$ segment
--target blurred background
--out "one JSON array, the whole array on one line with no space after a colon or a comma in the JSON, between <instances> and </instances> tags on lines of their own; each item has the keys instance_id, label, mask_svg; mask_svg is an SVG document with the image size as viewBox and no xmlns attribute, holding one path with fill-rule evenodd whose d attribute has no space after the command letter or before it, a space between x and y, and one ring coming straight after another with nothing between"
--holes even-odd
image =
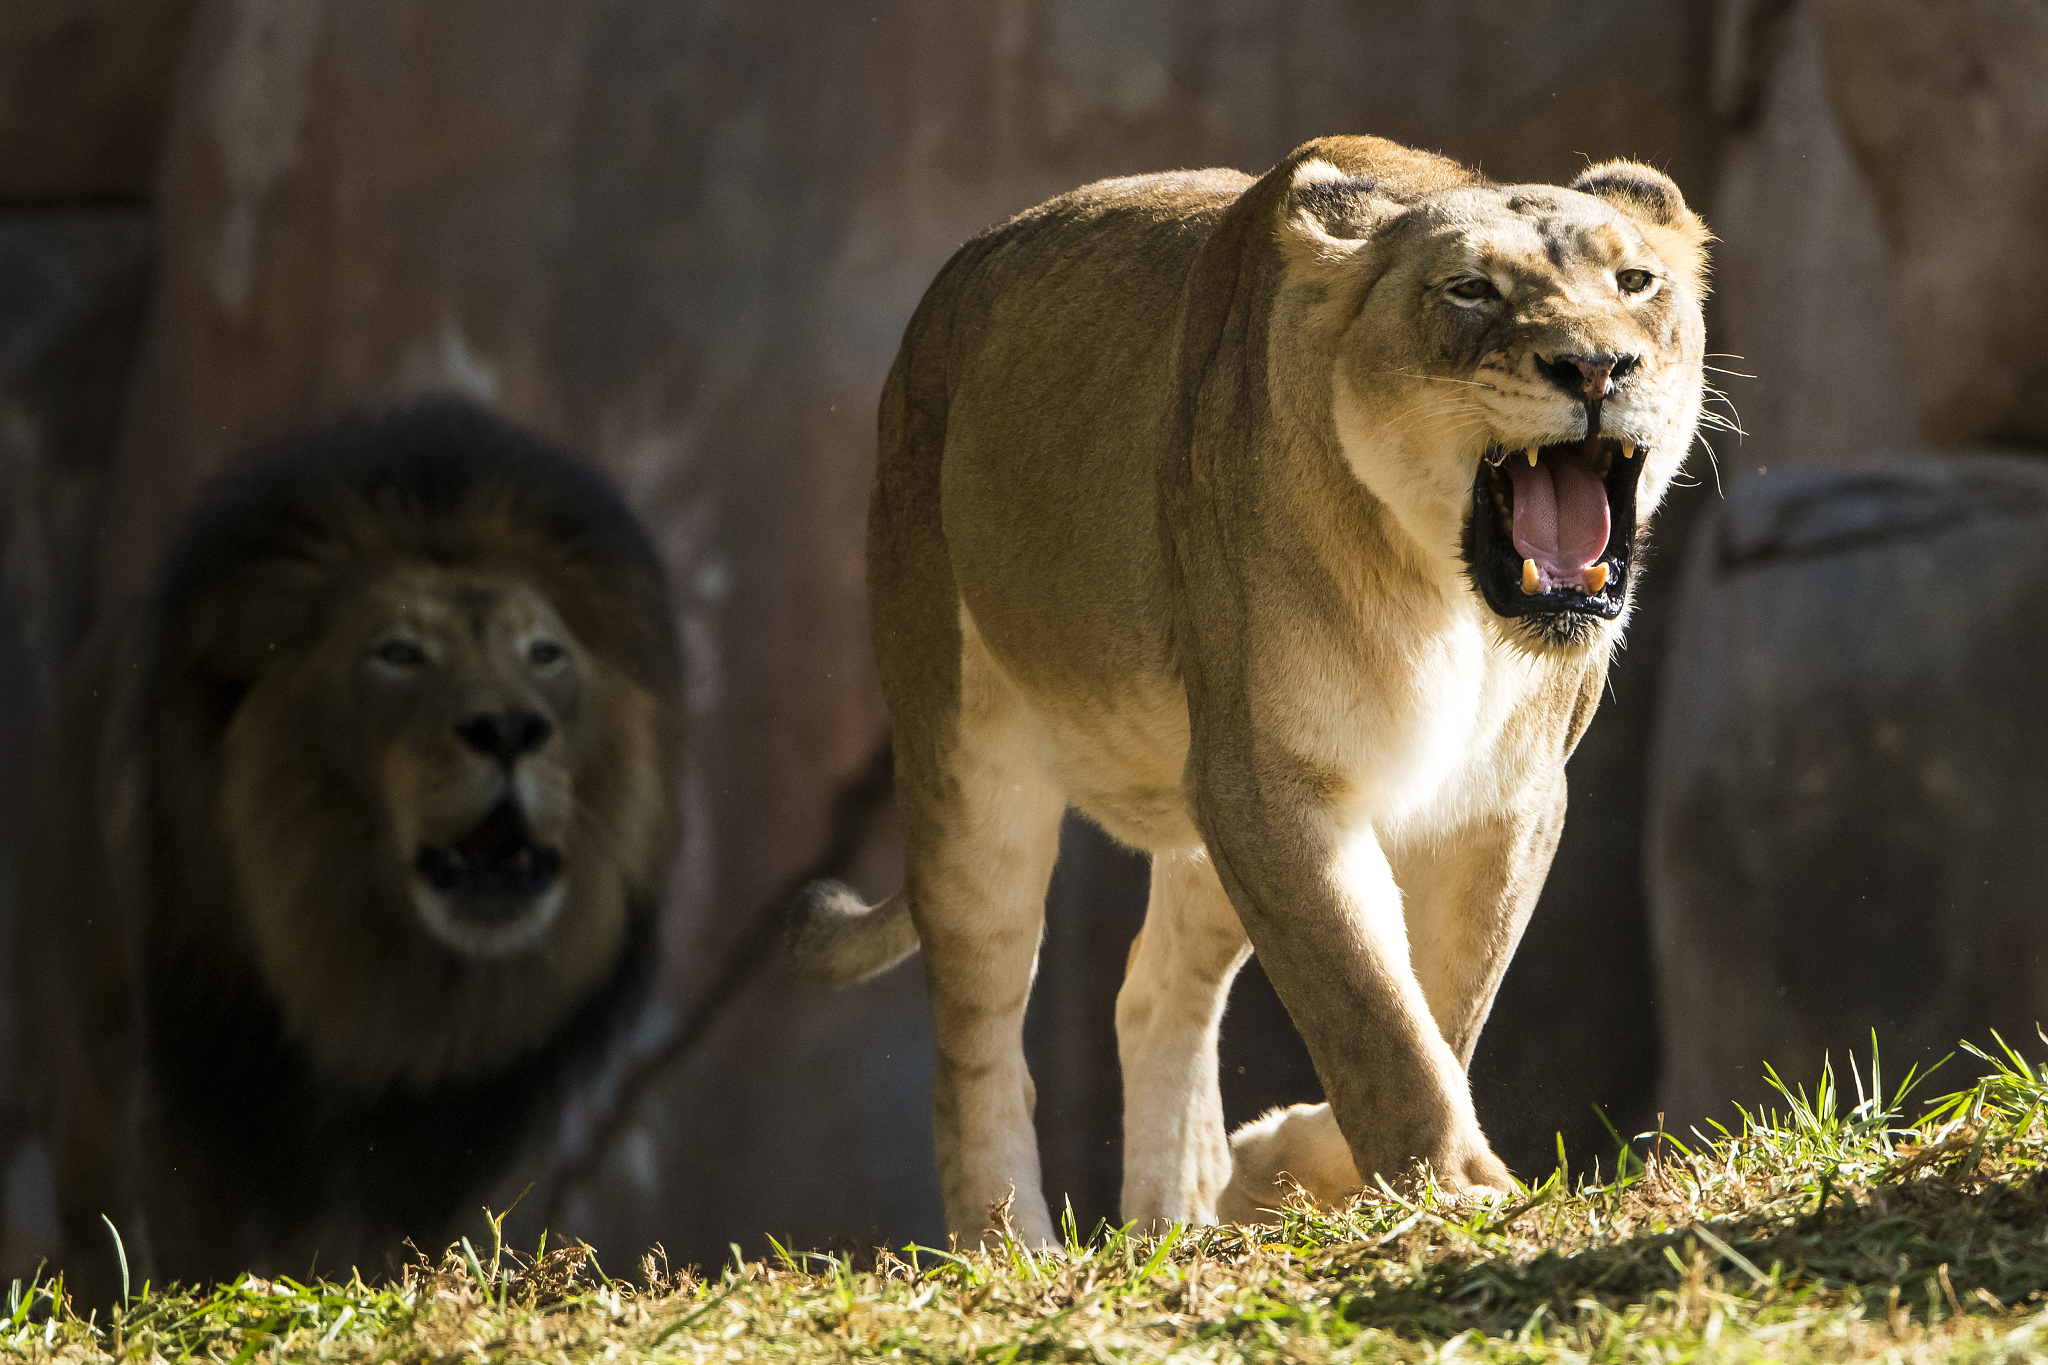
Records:
<instances>
[{"instance_id":1,"label":"blurred background","mask_svg":"<svg viewBox=\"0 0 2048 1365\"><path fill-rule=\"evenodd\" d=\"M345 405L457 389L561 440L609 469L654 531L672 577L688 676L687 838L665 904L661 998L622 1054L572 1104L520 1215L589 1239L616 1268L659 1240L678 1263L787 1243L942 1238L928 1118L929 1029L915 966L836 996L798 983L778 957L775 921L794 886L826 873L880 896L898 877L887 724L866 640L861 559L877 393L903 326L931 275L967 236L1089 179L1188 165L1262 169L1311 135L1365 131L1450 154L1501 180L1565 180L1591 160L1633 155L1668 170L1718 234L1709 362L1748 434L1703 443L1658 526L1658 555L1605 704L1570 769L1572 811L1556 866L1472 1068L1482 1122L1520 1175L1614 1159L1610 1133L1686 1127L1763 1097L1762 1061L1800 1078L1878 1039L1889 1074L1996 1029L2025 1047L2048 1012L2048 783L2040 681L2048 676L2048 319L2048 7L2032 0L755 0L10 0L0 5L0 772L0 897L10 897L28 771L60 669L95 615L137 588L196 486L247 446ZM1115 1211L1120 1155L1112 999L1144 904L1145 864L1077 821L1067 828L1028 1031L1049 1191L1088 1224ZM1300 1043L1253 965L1224 1024L1229 1118L1319 1095ZM10 1012L0 1014L1 1278L56 1250L45 1159L18 1103Z\"/></svg>"}]
</instances>

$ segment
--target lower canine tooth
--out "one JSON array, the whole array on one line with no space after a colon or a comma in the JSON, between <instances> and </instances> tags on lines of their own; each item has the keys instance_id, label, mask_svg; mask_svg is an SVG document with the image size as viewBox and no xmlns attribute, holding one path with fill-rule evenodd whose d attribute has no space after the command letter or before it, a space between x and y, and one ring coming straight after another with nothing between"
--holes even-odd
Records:
<instances>
[{"instance_id":1,"label":"lower canine tooth","mask_svg":"<svg viewBox=\"0 0 2048 1365\"><path fill-rule=\"evenodd\" d=\"M1539 581L1537 568L1532 558L1525 558L1522 571L1521 586L1524 593L1532 595L1538 591Z\"/></svg>"},{"instance_id":2,"label":"lower canine tooth","mask_svg":"<svg viewBox=\"0 0 2048 1365\"><path fill-rule=\"evenodd\" d=\"M1584 589L1590 594L1597 594L1603 589L1609 579L1609 571L1606 563L1598 563L1585 570L1583 577ZM1528 574L1525 569L1525 579Z\"/></svg>"},{"instance_id":3,"label":"lower canine tooth","mask_svg":"<svg viewBox=\"0 0 2048 1365\"><path fill-rule=\"evenodd\" d=\"M1633 458L1637 447L1633 441L1624 440L1621 444L1622 453L1624 458Z\"/></svg>"},{"instance_id":4,"label":"lower canine tooth","mask_svg":"<svg viewBox=\"0 0 2048 1365\"><path fill-rule=\"evenodd\" d=\"M1526 449L1526 455L1529 466L1534 467L1538 464L1539 454L1539 447L1532 445Z\"/></svg>"}]
</instances>

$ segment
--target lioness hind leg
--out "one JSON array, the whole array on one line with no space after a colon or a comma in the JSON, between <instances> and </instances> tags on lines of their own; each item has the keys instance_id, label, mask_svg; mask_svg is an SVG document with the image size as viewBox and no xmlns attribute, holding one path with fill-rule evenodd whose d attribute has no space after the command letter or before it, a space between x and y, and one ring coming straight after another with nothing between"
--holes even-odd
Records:
<instances>
[{"instance_id":1,"label":"lioness hind leg","mask_svg":"<svg viewBox=\"0 0 2048 1365\"><path fill-rule=\"evenodd\" d=\"M1028 1242L1050 1242L1054 1232L1043 1193L1033 1118L1035 1093L1024 1057L1022 1034L1065 800L1045 774L1037 758L1035 721L983 653L969 626L963 653L959 721L932 789L946 797L906 812L906 887L923 950L937 1050L933 1094L936 1149L949 1229L967 1240L994 1228L993 1208L1007 1205L1012 1229Z\"/></svg>"},{"instance_id":2,"label":"lioness hind leg","mask_svg":"<svg viewBox=\"0 0 2048 1365\"><path fill-rule=\"evenodd\" d=\"M1347 1143L1327 1102L1275 1109L1241 1127L1230 1138L1232 1169L1230 1181L1218 1202L1219 1218L1232 1223L1275 1221L1274 1212L1297 1187L1320 1204L1331 1207L1358 1191L1362 1184Z\"/></svg>"},{"instance_id":3,"label":"lioness hind leg","mask_svg":"<svg viewBox=\"0 0 2048 1365\"><path fill-rule=\"evenodd\" d=\"M1122 1214L1142 1227L1161 1222L1215 1222L1217 1198L1232 1170L1218 1083L1217 1037L1231 982L1251 951L1248 939L1205 854L1177 852L1154 855L1147 915L1118 998L1116 1017L1125 1106Z\"/></svg>"}]
</instances>

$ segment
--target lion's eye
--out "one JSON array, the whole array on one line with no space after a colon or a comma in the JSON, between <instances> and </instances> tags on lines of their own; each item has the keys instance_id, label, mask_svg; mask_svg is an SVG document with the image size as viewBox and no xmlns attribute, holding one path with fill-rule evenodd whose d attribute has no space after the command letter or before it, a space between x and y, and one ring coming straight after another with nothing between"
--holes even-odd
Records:
<instances>
[{"instance_id":1,"label":"lion's eye","mask_svg":"<svg viewBox=\"0 0 2048 1365\"><path fill-rule=\"evenodd\" d=\"M407 668L420 667L427 662L426 654L418 643L403 639L394 639L383 643L375 652L375 656L380 662L394 667Z\"/></svg>"},{"instance_id":2,"label":"lion's eye","mask_svg":"<svg viewBox=\"0 0 2048 1365\"><path fill-rule=\"evenodd\" d=\"M528 654L530 663L537 667L544 667L557 663L566 657L566 651L559 644L545 640L538 640L529 645Z\"/></svg>"},{"instance_id":3,"label":"lion's eye","mask_svg":"<svg viewBox=\"0 0 2048 1365\"><path fill-rule=\"evenodd\" d=\"M1475 302L1499 297L1498 291L1490 279L1483 276L1466 276L1453 281L1446 286L1446 292L1456 299Z\"/></svg>"},{"instance_id":4,"label":"lion's eye","mask_svg":"<svg viewBox=\"0 0 2048 1365\"><path fill-rule=\"evenodd\" d=\"M1630 268L1617 273L1616 278L1617 284L1623 292L1632 294L1644 292L1652 284L1654 277L1649 271L1638 268Z\"/></svg>"}]
</instances>

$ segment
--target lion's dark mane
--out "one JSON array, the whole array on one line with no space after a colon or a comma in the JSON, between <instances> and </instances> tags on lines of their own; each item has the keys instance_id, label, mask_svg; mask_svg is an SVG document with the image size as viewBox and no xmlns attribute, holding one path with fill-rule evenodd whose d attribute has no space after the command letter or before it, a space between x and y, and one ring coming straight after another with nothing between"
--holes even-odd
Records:
<instances>
[{"instance_id":1,"label":"lion's dark mane","mask_svg":"<svg viewBox=\"0 0 2048 1365\"><path fill-rule=\"evenodd\" d=\"M139 930L136 979L157 1160L202 1162L233 1207L199 1216L240 1233L242 1261L216 1244L212 1264L166 1266L182 1276L230 1276L306 1228L346 1228L338 1253L437 1237L473 1205L558 1102L566 1078L591 1065L643 1006L653 979L657 919L651 897L632 898L624 940L607 978L585 993L542 1044L489 1075L360 1095L333 1085L287 1036L276 998L245 941L184 919L189 907L233 892L219 884L219 838L192 807L221 789L220 742L249 683L237 658L253 612L294 649L319 633L319 602L376 562L407 559L508 569L534 583L597 655L660 698L675 695L679 664L661 565L645 533L604 475L551 444L470 404L443 398L384 413L353 413L265 448L209 487L162 560L150 589L130 743L147 755L141 815L150 904ZM442 966L450 975L477 968L450 950Z\"/></svg>"},{"instance_id":2,"label":"lion's dark mane","mask_svg":"<svg viewBox=\"0 0 2048 1365\"><path fill-rule=\"evenodd\" d=\"M644 531L606 476L542 437L463 400L436 398L391 411L345 413L327 424L265 445L211 485L167 549L151 582L149 618L158 626L148 666L170 670L202 664L179 642L193 638L194 610L221 592L261 590L269 568L304 568L339 581L355 563L372 556L407 557L444 565L504 561L511 546L485 526L479 513L500 508L530 556L515 565L553 600L573 603L579 587L600 586L610 600L607 612L571 612L573 625L603 654L645 687L665 694L676 685L678 655L660 560ZM157 678L170 688L191 679ZM145 696L163 696L160 686L143 688Z\"/></svg>"},{"instance_id":3,"label":"lion's dark mane","mask_svg":"<svg viewBox=\"0 0 2048 1365\"><path fill-rule=\"evenodd\" d=\"M160 952L141 977L148 1056L162 1121L193 1141L177 1143L186 1158L208 1161L237 1205L232 1221L261 1232L317 1225L326 1219L345 1218L357 1246L396 1249L404 1238L436 1238L475 1203L533 1132L535 1121L558 1104L564 1080L590 1067L644 1005L652 986L656 936L653 906L635 904L612 976L588 995L544 1045L489 1077L416 1091L397 1086L370 1100L338 1094L320 1080L284 1034L278 1009L260 982L197 954ZM229 1276L242 1267L223 1263L213 1274Z\"/></svg>"}]
</instances>

